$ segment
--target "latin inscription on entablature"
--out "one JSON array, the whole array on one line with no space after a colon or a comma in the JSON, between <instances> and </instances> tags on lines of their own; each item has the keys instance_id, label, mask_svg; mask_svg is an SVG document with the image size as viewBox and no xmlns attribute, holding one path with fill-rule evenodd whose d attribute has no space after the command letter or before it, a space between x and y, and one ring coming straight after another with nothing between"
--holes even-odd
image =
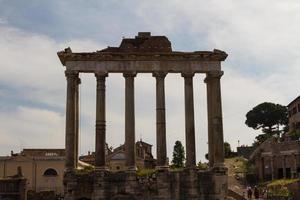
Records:
<instances>
[{"instance_id":1,"label":"latin inscription on entablature","mask_svg":"<svg viewBox=\"0 0 300 200\"><path fill-rule=\"evenodd\" d=\"M221 66L220 61L171 61L134 61L130 60L128 61L67 61L65 64L68 70L83 72L94 72L103 71L111 73L116 73L131 72L133 71L139 73L151 73L155 71L162 71L170 73L192 72L197 73L204 73L212 71L221 71Z\"/></svg>"}]
</instances>

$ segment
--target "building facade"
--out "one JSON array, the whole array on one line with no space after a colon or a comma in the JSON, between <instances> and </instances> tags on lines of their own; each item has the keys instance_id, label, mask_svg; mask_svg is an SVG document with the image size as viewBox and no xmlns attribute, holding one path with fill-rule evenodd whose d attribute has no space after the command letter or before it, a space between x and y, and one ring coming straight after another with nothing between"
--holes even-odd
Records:
<instances>
[{"instance_id":1,"label":"building facade","mask_svg":"<svg viewBox=\"0 0 300 200\"><path fill-rule=\"evenodd\" d=\"M250 160L254 163L257 176L260 181L277 179L286 178L295 178L299 177L300 173L300 141L295 141L287 140L289 141L278 142L276 138L271 138L262 144L254 151L250 157Z\"/></svg>"},{"instance_id":2,"label":"building facade","mask_svg":"<svg viewBox=\"0 0 300 200\"><path fill-rule=\"evenodd\" d=\"M63 180L65 160L65 149L24 149L19 153L14 153L12 152L10 156L0 156L0 177L4 178L8 178L17 174L18 172L18 168L20 168L24 177L26 180L26 187L27 191L31 190L36 192L47 191L55 191L56 194L63 194Z\"/></svg>"},{"instance_id":3,"label":"building facade","mask_svg":"<svg viewBox=\"0 0 300 200\"><path fill-rule=\"evenodd\" d=\"M152 152L152 145L149 144L140 140L140 141L136 142L136 161L137 167L138 169L149 168L154 168L156 163L156 161L153 157ZM106 159L107 167L112 171L119 171L126 170L126 160L125 149L125 145L120 145L120 146L112 150L108 148L107 147ZM95 165L95 152L92 152L87 155L81 156L80 155L79 160L87 163L91 165Z\"/></svg>"},{"instance_id":4,"label":"building facade","mask_svg":"<svg viewBox=\"0 0 300 200\"><path fill-rule=\"evenodd\" d=\"M291 132L295 131L300 130L300 96L299 96L292 101L292 102L287 105L288 109L288 117L289 121L288 124L289 128L289 132Z\"/></svg>"}]
</instances>

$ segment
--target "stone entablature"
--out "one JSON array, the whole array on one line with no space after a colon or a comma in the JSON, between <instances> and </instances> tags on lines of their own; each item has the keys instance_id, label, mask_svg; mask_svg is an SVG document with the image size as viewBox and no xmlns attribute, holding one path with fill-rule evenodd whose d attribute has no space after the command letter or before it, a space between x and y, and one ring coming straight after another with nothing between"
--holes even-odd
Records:
<instances>
[{"instance_id":1,"label":"stone entablature","mask_svg":"<svg viewBox=\"0 0 300 200\"><path fill-rule=\"evenodd\" d=\"M105 52L83 53L73 53L69 48L64 51L57 53L63 65L65 65L67 70L90 73L91 72L98 72L118 73L131 72L133 71L137 73L152 73L155 71L161 71L169 73L180 73L184 71L199 73L205 73L211 71L221 71L221 66L220 62L225 60L227 56L225 52L217 50L210 52L181 53L177 52L171 53L132 53L113 53Z\"/></svg>"}]
</instances>

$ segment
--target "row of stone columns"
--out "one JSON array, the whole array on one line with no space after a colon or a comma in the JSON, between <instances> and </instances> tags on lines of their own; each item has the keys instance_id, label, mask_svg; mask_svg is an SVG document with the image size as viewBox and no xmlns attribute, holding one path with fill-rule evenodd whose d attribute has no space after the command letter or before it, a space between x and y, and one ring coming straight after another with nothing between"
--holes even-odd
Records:
<instances>
[{"instance_id":1,"label":"row of stone columns","mask_svg":"<svg viewBox=\"0 0 300 200\"><path fill-rule=\"evenodd\" d=\"M207 102L208 124L209 163L211 167L222 167L224 162L223 136L220 79L223 72L215 72L213 73L208 73L205 82L207 85ZM78 72L70 72L66 71L67 83L67 96L66 119L66 169L71 170L77 167L78 145L78 140L79 106L78 99L79 95L78 87L80 80L78 76ZM168 167L167 158L166 131L165 102L165 86L164 82L167 72L154 72L153 75L156 79L156 125L157 159L157 169L163 169ZM129 170L136 170L135 151L135 120L134 97L134 78L137 73L124 73L125 83L125 144L126 164ZM96 108L96 149L95 166L97 170L102 170L106 169L105 154L106 139L105 84L105 80L108 74L106 73L95 73L97 81ZM184 78L185 110L185 125L186 147L186 168L194 168L196 164L195 135L194 105L193 84L193 79L194 73L181 73Z\"/></svg>"},{"instance_id":2,"label":"row of stone columns","mask_svg":"<svg viewBox=\"0 0 300 200\"><path fill-rule=\"evenodd\" d=\"M286 161L288 155L277 156L273 155L269 157L270 161L270 165L271 175L272 180L273 180L279 177L276 177L276 171L278 167L276 169L275 166L275 162L276 157L281 160L281 166L283 170L283 175L282 173L283 178L287 178L286 169L287 168ZM292 154L288 156L291 156L293 160L293 163L291 167L291 178L296 178L298 177L297 170L298 166L297 165L297 158L298 154ZM261 176L260 179L263 180L265 176L265 172L264 169L266 164L265 163L265 158L263 157L261 157L261 161L260 172Z\"/></svg>"}]
</instances>

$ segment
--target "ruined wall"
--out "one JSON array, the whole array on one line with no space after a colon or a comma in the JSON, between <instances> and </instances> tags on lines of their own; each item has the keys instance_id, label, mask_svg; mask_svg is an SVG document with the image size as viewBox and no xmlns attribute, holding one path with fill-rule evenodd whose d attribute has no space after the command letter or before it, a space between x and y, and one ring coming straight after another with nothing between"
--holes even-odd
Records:
<instances>
[{"instance_id":1,"label":"ruined wall","mask_svg":"<svg viewBox=\"0 0 300 200\"><path fill-rule=\"evenodd\" d=\"M188 169L181 171L174 172L166 171L159 171L148 177L139 177L133 172L120 172L116 173L106 172L93 172L89 174L80 174L82 175L72 173L66 174L64 183L65 185L65 199L75 199L86 198L95 200L98 199L141 199L145 200L162 199L167 199L182 200L180 199L220 200L225 199L227 191L227 170L209 171L201 171L194 169Z\"/></svg>"}]
</instances>

